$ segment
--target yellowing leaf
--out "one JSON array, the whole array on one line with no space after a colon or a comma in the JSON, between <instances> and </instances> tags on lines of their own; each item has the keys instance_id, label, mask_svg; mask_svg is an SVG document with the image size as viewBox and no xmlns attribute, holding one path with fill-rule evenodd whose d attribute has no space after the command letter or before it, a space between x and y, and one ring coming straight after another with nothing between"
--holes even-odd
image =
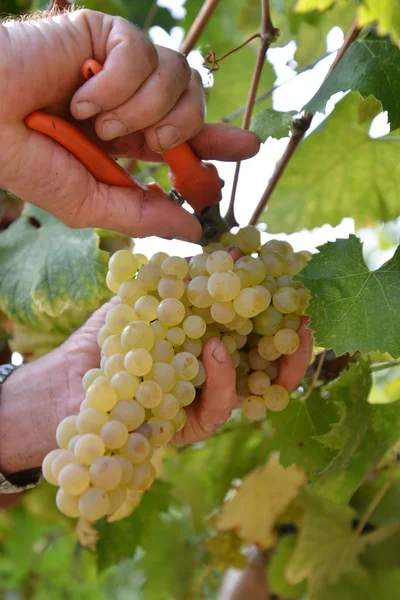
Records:
<instances>
[{"instance_id":1,"label":"yellowing leaf","mask_svg":"<svg viewBox=\"0 0 400 600\"><path fill-rule=\"evenodd\" d=\"M252 543L263 549L273 546L276 538L274 527L279 517L286 509L290 503L298 494L300 489L307 480L304 471L293 465L287 468L280 465L278 453L273 453L264 467L253 470L245 479L233 498L225 504L220 515L216 520L216 527L219 531L234 530L243 539L247 542Z\"/></svg>"}]
</instances>

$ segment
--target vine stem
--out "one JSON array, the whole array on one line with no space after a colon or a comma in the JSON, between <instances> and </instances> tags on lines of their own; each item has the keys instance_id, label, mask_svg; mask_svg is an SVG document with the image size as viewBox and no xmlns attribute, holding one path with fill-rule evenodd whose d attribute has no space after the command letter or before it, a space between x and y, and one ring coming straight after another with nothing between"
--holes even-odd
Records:
<instances>
[{"instance_id":1,"label":"vine stem","mask_svg":"<svg viewBox=\"0 0 400 600\"><path fill-rule=\"evenodd\" d=\"M307 400L316 386L320 375L324 360L326 356L326 351L323 351L320 356L318 362L316 370L314 374L309 388L304 396L301 400L304 402Z\"/></svg>"},{"instance_id":2,"label":"vine stem","mask_svg":"<svg viewBox=\"0 0 400 600\"><path fill-rule=\"evenodd\" d=\"M261 41L254 69L251 83L247 99L242 125L243 129L248 130L257 94L259 84L265 61L265 55L271 44L279 33L274 27L272 23L270 12L269 0L261 0L261 11L262 19L260 35ZM234 207L241 164L240 160L236 165L232 188L230 203L226 214L225 219L230 227L232 227L238 224L235 218L234 211Z\"/></svg>"},{"instance_id":3,"label":"vine stem","mask_svg":"<svg viewBox=\"0 0 400 600\"><path fill-rule=\"evenodd\" d=\"M181 45L180 52L186 56L187 56L194 47L214 12L220 0L205 0L203 5L192 24L185 39Z\"/></svg>"},{"instance_id":4,"label":"vine stem","mask_svg":"<svg viewBox=\"0 0 400 600\"><path fill-rule=\"evenodd\" d=\"M304 137L311 124L313 114L308 112L294 122L294 129L290 138L287 146L281 158L276 165L275 170L269 181L265 190L248 224L255 225L261 214L265 209L274 190L296 149ZM357 37L361 29L357 25L356 17L354 17L351 27L346 35L342 45L338 51L337 55L321 85L323 84L340 62L348 48Z\"/></svg>"},{"instance_id":5,"label":"vine stem","mask_svg":"<svg viewBox=\"0 0 400 600\"><path fill-rule=\"evenodd\" d=\"M377 372L400 365L400 360L393 360L370 368L370 373Z\"/></svg>"},{"instance_id":6,"label":"vine stem","mask_svg":"<svg viewBox=\"0 0 400 600\"><path fill-rule=\"evenodd\" d=\"M384 496L388 491L397 475L396 469L394 467L392 472L385 483L377 492L368 506L359 523L356 529L354 534L356 539L360 536L365 526L368 522L372 515Z\"/></svg>"}]
</instances>

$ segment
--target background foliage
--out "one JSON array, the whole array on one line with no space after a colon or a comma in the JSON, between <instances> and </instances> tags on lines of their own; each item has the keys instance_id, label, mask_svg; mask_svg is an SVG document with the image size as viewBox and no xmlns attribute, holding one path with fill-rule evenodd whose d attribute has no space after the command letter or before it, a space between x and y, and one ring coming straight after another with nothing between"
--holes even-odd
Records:
<instances>
[{"instance_id":1,"label":"background foliage","mask_svg":"<svg viewBox=\"0 0 400 600\"><path fill-rule=\"evenodd\" d=\"M253 424L236 414L213 438L190 447L171 448L162 462L162 474L133 515L120 523L97 525L100 537L96 552L78 546L71 521L60 516L54 504L55 490L45 484L27 495L19 506L0 514L0 591L5 600L92 600L211 600L218 596L222 578L229 567L243 570L235 598L256 597L256 592L281 598L395 600L400 586L400 475L397 464L400 417L399 252L373 273L366 265L359 237L324 244L298 278L313 292L308 312L320 352L297 391L286 411L271 414L266 422ZM291 233L352 217L357 227L378 225L398 217L400 96L400 16L397 0L271 0L272 21L280 31L277 47L295 40L297 71L325 55L327 33L336 25L347 31L354 19L364 30L304 110L324 112L328 99L337 92L351 92L337 102L334 111L299 145L261 218L270 233ZM104 281L109 252L132 244L126 237L99 229L71 230L39 209L26 206L20 217L21 203L2 192L0 250L0 351L5 358L8 345L32 359L60 344L108 295ZM257 50L256 40L222 62L208 94L208 119L241 121L239 116L228 117L245 103ZM222 0L197 45L204 57L210 49L219 57L260 29L259 0ZM151 0L86 0L87 7L123 16L147 30L156 24L168 32L176 25L187 31L202 5L201 0L186 0L183 20ZM274 112L270 95L257 105L253 127L263 139L288 136L295 114ZM0 0L1 16L45 8L42 0ZM369 135L372 120L381 110L387 111L391 133L374 140ZM259 90L264 93L276 83L274 69L266 62ZM151 167L151 175L166 186L166 168ZM256 591L246 576L254 572L262 575ZM135 171L140 177L149 176L149 168L139 163ZM35 218L46 226L38 230Z\"/></svg>"}]
</instances>

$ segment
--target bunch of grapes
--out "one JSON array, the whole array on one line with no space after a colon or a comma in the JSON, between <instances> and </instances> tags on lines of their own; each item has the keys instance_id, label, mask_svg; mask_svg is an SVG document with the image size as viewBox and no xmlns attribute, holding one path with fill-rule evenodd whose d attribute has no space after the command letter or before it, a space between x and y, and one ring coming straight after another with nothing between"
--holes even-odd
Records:
<instances>
[{"instance_id":1,"label":"bunch of grapes","mask_svg":"<svg viewBox=\"0 0 400 600\"><path fill-rule=\"evenodd\" d=\"M47 481L59 487L56 500L59 511L70 517L82 517L91 523L107 515L110 522L131 514L155 478L154 452L168 444L186 423L185 407L191 404L206 378L205 368L201 360L203 344L212 337L218 337L227 349L237 373L237 390L244 414L254 421L263 418L267 410L283 410L289 402L288 390L272 382L279 376L279 358L297 351L300 342L298 332L303 312L309 301L309 291L291 279L301 270L312 256L307 252L297 252L285 241L271 240L261 246L259 229L248 225L236 234L224 233L220 243L206 246L202 253L188 260L158 252L149 260L143 255L121 249L110 258L106 284L121 300L107 312L104 324L98 332L98 343L101 349L100 367L87 372L82 381L86 396L77 416L69 416L59 424L56 435L59 448L49 453L43 461L43 474ZM234 262L232 255L241 256Z\"/></svg>"}]
</instances>

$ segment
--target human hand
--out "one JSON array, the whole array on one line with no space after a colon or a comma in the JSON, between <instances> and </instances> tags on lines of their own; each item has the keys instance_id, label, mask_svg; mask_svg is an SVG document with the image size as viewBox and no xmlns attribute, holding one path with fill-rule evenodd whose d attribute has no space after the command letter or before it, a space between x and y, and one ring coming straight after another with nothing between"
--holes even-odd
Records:
<instances>
[{"instance_id":1,"label":"human hand","mask_svg":"<svg viewBox=\"0 0 400 600\"><path fill-rule=\"evenodd\" d=\"M1 134L0 171L0 186L29 202L46 210L71 227L97 226L115 230L137 237L156 235L194 240L200 238L201 230L198 220L171 200L156 193L104 185L95 180L82 164L57 143L43 135L28 129L23 121L34 110L44 110L73 122L113 157L135 157L142 160L160 161L160 153L187 140L201 158L228 160L244 159L257 153L260 141L256 135L224 124L204 125L204 96L199 74L190 69L183 55L166 48L153 45L140 30L124 19L85 9L50 18L0 24L0 130ZM102 72L85 83L81 71L82 65L90 57L105 65Z\"/></svg>"}]
</instances>

